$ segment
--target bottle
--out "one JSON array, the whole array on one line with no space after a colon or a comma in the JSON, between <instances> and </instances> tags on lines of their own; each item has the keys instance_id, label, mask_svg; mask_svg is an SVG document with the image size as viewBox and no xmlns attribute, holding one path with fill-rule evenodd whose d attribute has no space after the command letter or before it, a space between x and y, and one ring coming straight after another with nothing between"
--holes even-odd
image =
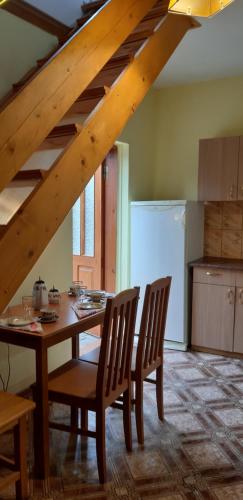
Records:
<instances>
[{"instance_id":1,"label":"bottle","mask_svg":"<svg viewBox=\"0 0 243 500\"><path fill-rule=\"evenodd\" d=\"M33 307L35 310L39 310L44 306L48 305L48 296L46 286L44 281L39 277L39 280L38 280L34 283L32 296L33 298Z\"/></svg>"},{"instance_id":2,"label":"bottle","mask_svg":"<svg viewBox=\"0 0 243 500\"><path fill-rule=\"evenodd\" d=\"M53 286L49 291L48 295L48 299L50 304L59 304L60 302L60 294L58 289L54 287L54 284Z\"/></svg>"}]
</instances>

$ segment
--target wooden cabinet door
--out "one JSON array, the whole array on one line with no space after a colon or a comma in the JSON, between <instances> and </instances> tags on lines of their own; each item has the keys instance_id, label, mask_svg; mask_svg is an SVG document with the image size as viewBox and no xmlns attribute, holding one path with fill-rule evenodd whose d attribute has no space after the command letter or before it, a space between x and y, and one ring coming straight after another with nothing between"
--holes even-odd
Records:
<instances>
[{"instance_id":1,"label":"wooden cabinet door","mask_svg":"<svg viewBox=\"0 0 243 500\"><path fill-rule=\"evenodd\" d=\"M192 337L191 342L193 346L198 346L232 352L233 348L234 307L234 301L235 287L212 285L201 283L193 283L193 290L192 323Z\"/></svg>"},{"instance_id":2,"label":"wooden cabinet door","mask_svg":"<svg viewBox=\"0 0 243 500\"><path fill-rule=\"evenodd\" d=\"M239 161L238 180L238 200L243 200L243 138L242 135L239 139Z\"/></svg>"},{"instance_id":3,"label":"wooden cabinet door","mask_svg":"<svg viewBox=\"0 0 243 500\"><path fill-rule=\"evenodd\" d=\"M237 287L236 289L235 310L235 318L234 339L234 344L233 351L239 353L243 353L243 287Z\"/></svg>"},{"instance_id":4,"label":"wooden cabinet door","mask_svg":"<svg viewBox=\"0 0 243 500\"><path fill-rule=\"evenodd\" d=\"M199 145L199 166L198 189L198 199L201 201L228 201L237 199L238 164L239 148L239 137L226 137L228 138L204 139L200 140Z\"/></svg>"}]
</instances>

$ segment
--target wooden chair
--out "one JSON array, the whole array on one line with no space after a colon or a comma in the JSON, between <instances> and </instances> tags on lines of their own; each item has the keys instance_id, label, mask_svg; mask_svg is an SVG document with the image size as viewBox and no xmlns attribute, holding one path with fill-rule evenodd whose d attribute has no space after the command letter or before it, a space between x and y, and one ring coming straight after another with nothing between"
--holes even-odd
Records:
<instances>
[{"instance_id":1,"label":"wooden chair","mask_svg":"<svg viewBox=\"0 0 243 500\"><path fill-rule=\"evenodd\" d=\"M156 394L158 415L159 419L163 420L163 345L168 303L171 283L171 277L165 277L147 285L145 293L140 328L137 345L134 345L133 350L131 373L131 378L135 385L135 399L132 400L135 405L136 424L138 440L140 444L144 443L143 403L143 383L144 381L156 384ZM82 360L91 364L96 364L99 356L99 347L81 357ZM156 369L156 380L147 377ZM115 405L118 409L119 404Z\"/></svg>"},{"instance_id":2,"label":"wooden chair","mask_svg":"<svg viewBox=\"0 0 243 500\"><path fill-rule=\"evenodd\" d=\"M16 495L16 499L24 499L28 497L27 461L26 460L26 415L35 408L35 404L31 401L25 399L12 394L0 391L0 434L13 429L14 433L14 461L0 454L0 465L8 469L12 472L0 478L0 490L4 489L4 488L15 481Z\"/></svg>"},{"instance_id":3,"label":"wooden chair","mask_svg":"<svg viewBox=\"0 0 243 500\"><path fill-rule=\"evenodd\" d=\"M130 451L132 447L131 426L131 369L132 351L139 289L131 289L122 292L112 299L108 299L106 309L98 363L97 365L75 360L70 361L50 374L49 378L48 389L49 400L60 403L70 405L72 409L80 407L82 416L81 428L50 422L50 427L73 432L96 439L96 447L99 479L102 484L106 481L105 425L105 411L122 393L124 398L123 411L123 418L126 448ZM96 431L88 431L88 411L94 411L96 415Z\"/></svg>"}]
</instances>

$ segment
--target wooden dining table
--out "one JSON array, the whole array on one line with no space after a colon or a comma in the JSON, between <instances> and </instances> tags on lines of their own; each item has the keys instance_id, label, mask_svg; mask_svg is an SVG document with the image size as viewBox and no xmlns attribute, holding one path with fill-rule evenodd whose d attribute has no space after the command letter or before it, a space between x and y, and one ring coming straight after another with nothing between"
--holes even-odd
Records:
<instances>
[{"instance_id":1,"label":"wooden dining table","mask_svg":"<svg viewBox=\"0 0 243 500\"><path fill-rule=\"evenodd\" d=\"M50 306L51 309L55 309L58 316L57 321L49 324L42 324L43 330L41 333L25 331L25 330L2 326L0 328L0 341L34 350L35 355L36 384L35 389L36 405L34 421L34 437L35 477L46 480L49 476L49 448L48 401L48 349L70 338L72 341L72 357L77 359L79 356L79 334L103 323L105 310L103 309L93 312L82 310L82 318L78 318L72 307L77 301L77 297L71 297L66 293L62 293L60 304ZM23 316L23 311L22 306L14 306L9 309L10 316ZM77 420L77 414L73 413L72 418Z\"/></svg>"}]
</instances>

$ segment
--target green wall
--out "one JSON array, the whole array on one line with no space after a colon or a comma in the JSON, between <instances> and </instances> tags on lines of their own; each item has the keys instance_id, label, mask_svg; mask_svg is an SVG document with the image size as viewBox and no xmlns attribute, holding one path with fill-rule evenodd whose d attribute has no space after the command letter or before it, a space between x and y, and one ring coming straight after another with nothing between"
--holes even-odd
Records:
<instances>
[{"instance_id":1,"label":"green wall","mask_svg":"<svg viewBox=\"0 0 243 500\"><path fill-rule=\"evenodd\" d=\"M153 183L153 198L162 199L197 199L198 159L198 144L200 138L228 136L232 135L243 134L243 77L238 77L178 87L165 88L155 91L156 115L155 159ZM147 176L151 175L147 172Z\"/></svg>"},{"instance_id":2,"label":"green wall","mask_svg":"<svg viewBox=\"0 0 243 500\"><path fill-rule=\"evenodd\" d=\"M0 66L1 70L0 77L0 98L4 96L11 88L12 84L16 82L29 70L35 65L37 59L44 57L57 43L57 38L15 16L0 8Z\"/></svg>"},{"instance_id":3,"label":"green wall","mask_svg":"<svg viewBox=\"0 0 243 500\"><path fill-rule=\"evenodd\" d=\"M155 144L156 122L155 123L156 111L156 96L154 91L150 91L135 113L129 121L119 139L122 142L129 143L129 161L130 183L130 196L131 200L142 200L151 198L153 196L154 186L154 178Z\"/></svg>"}]
</instances>

